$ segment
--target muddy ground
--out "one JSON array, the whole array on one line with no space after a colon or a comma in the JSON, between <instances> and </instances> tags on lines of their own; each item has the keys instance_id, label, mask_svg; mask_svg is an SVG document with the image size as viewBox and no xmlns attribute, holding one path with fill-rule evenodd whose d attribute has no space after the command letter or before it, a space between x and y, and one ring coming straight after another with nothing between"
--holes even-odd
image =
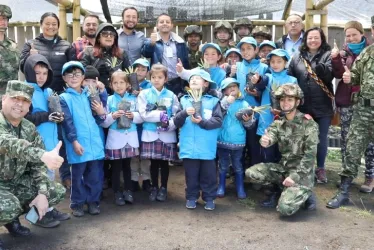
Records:
<instances>
[{"instance_id":1,"label":"muddy ground","mask_svg":"<svg viewBox=\"0 0 374 250\"><path fill-rule=\"evenodd\" d=\"M302 250L339 249L361 249L365 250L374 249L372 244L374 217L374 202L373 195L359 193L358 188L363 179L356 180L357 184L352 189L352 197L353 203L343 209L329 210L324 206L327 201L336 191L335 182L338 178L337 173L338 163L328 163L328 170L329 184L316 186L316 191L319 202L317 211L312 212L302 211L291 217L287 218L280 217L274 209L263 209L258 204L264 197L263 192L254 191L249 183L245 184L249 198L241 202L236 201L234 185L228 180L228 190L226 198L218 199L216 210L211 212L205 211L201 199L198 208L192 211L185 208L184 191L184 172L182 167L171 167L169 185L169 194L167 203L149 202L146 192L139 192L135 193L136 204L118 207L113 204L113 195L109 190L105 190L105 197L101 204L102 213L97 216L91 216L87 214L82 218L72 218L54 229L43 229L30 225L33 235L27 238L11 238L4 228L0 229L0 237L10 249L69 249L73 250L82 249L236 249L298 249ZM68 212L69 197L67 193L66 200L57 207L63 211ZM22 217L22 222L26 224Z\"/></svg>"}]
</instances>

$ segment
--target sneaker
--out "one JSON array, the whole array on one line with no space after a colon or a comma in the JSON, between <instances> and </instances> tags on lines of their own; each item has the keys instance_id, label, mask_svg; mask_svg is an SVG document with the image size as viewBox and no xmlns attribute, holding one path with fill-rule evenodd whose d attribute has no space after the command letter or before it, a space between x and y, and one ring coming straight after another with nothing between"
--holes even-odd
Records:
<instances>
[{"instance_id":1,"label":"sneaker","mask_svg":"<svg viewBox=\"0 0 374 250\"><path fill-rule=\"evenodd\" d=\"M359 188L360 192L367 193L371 193L373 191L374 185L374 180L373 178L369 178L365 177L365 181L363 185Z\"/></svg>"},{"instance_id":2,"label":"sneaker","mask_svg":"<svg viewBox=\"0 0 374 250\"><path fill-rule=\"evenodd\" d=\"M194 200L187 200L186 203L186 208L189 209L195 209L196 207L196 202L198 201Z\"/></svg>"},{"instance_id":3,"label":"sneaker","mask_svg":"<svg viewBox=\"0 0 374 250\"><path fill-rule=\"evenodd\" d=\"M123 199L123 194L120 192L116 192L115 195L115 204L118 206L122 206L126 204L124 198Z\"/></svg>"},{"instance_id":4,"label":"sneaker","mask_svg":"<svg viewBox=\"0 0 374 250\"><path fill-rule=\"evenodd\" d=\"M152 187L151 190L149 197L150 201L155 201L157 196L158 190L156 187Z\"/></svg>"},{"instance_id":5,"label":"sneaker","mask_svg":"<svg viewBox=\"0 0 374 250\"><path fill-rule=\"evenodd\" d=\"M88 213L92 215L96 215L100 214L100 208L98 204L94 202L90 203L88 203Z\"/></svg>"},{"instance_id":6,"label":"sneaker","mask_svg":"<svg viewBox=\"0 0 374 250\"><path fill-rule=\"evenodd\" d=\"M208 211L211 211L215 209L215 203L212 199L212 201L207 201L205 204L204 209Z\"/></svg>"},{"instance_id":7,"label":"sneaker","mask_svg":"<svg viewBox=\"0 0 374 250\"><path fill-rule=\"evenodd\" d=\"M65 221L70 219L70 215L68 213L64 213L59 211L55 208L54 207L52 211L49 212L51 212L54 219L60 221Z\"/></svg>"},{"instance_id":8,"label":"sneaker","mask_svg":"<svg viewBox=\"0 0 374 250\"><path fill-rule=\"evenodd\" d=\"M163 202L164 201L167 199L167 189L165 187L161 187L158 192L157 195L156 200L159 201Z\"/></svg>"},{"instance_id":9,"label":"sneaker","mask_svg":"<svg viewBox=\"0 0 374 250\"><path fill-rule=\"evenodd\" d=\"M42 219L37 221L34 225L45 228L52 228L56 227L60 225L60 221L56 220L53 216L52 211L50 211L45 214Z\"/></svg>"},{"instance_id":10,"label":"sneaker","mask_svg":"<svg viewBox=\"0 0 374 250\"><path fill-rule=\"evenodd\" d=\"M126 190L128 191L124 191L123 194L124 200L126 203L133 204L134 201L133 194L131 190Z\"/></svg>"},{"instance_id":11,"label":"sneaker","mask_svg":"<svg viewBox=\"0 0 374 250\"><path fill-rule=\"evenodd\" d=\"M317 183L321 184L326 183L327 183L327 179L326 172L324 168L317 168L315 172L316 177L317 181Z\"/></svg>"},{"instance_id":12,"label":"sneaker","mask_svg":"<svg viewBox=\"0 0 374 250\"><path fill-rule=\"evenodd\" d=\"M83 205L79 205L76 207L72 208L72 212L73 216L77 217L81 217L85 215L84 214Z\"/></svg>"}]
</instances>

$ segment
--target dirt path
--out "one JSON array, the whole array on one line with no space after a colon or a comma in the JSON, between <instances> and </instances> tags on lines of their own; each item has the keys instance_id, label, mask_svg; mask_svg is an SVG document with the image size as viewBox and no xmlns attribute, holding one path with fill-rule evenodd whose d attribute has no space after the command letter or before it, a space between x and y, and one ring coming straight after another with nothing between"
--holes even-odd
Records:
<instances>
[{"instance_id":1,"label":"dirt path","mask_svg":"<svg viewBox=\"0 0 374 250\"><path fill-rule=\"evenodd\" d=\"M316 188L319 201L318 210L314 212L301 211L291 218L282 218L272 209L263 209L256 204L264 197L264 193L253 191L247 184L248 192L250 198L242 203L237 202L233 185L229 184L227 198L217 200L217 209L212 212L204 211L201 199L196 210L190 211L184 207L184 179L182 167L172 167L170 174L168 202L162 203L151 203L144 192L135 193L136 204L118 207L113 204L113 197L110 191L106 192L106 196L101 205L102 214L94 217L87 214L82 218L75 218L63 223L57 229L43 229L31 226L33 236L29 238L11 238L4 229L0 229L0 237L10 249L54 249L166 249L298 249L302 250L341 249L374 249L370 244L372 242L374 215L370 212L365 212L352 205L346 208L337 210L330 210L324 207L325 203L336 190L332 180L328 185ZM356 186L352 190L354 203L361 208L361 198L367 210L374 210L374 200L372 195L359 194ZM63 211L68 212L68 195L66 200L57 207ZM329 172L329 176L336 176L336 172Z\"/></svg>"}]
</instances>

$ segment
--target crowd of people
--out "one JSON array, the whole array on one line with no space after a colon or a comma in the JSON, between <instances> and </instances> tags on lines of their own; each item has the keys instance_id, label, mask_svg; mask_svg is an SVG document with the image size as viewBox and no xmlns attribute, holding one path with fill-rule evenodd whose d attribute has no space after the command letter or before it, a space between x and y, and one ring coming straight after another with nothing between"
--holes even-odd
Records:
<instances>
[{"instance_id":1,"label":"crowd of people","mask_svg":"<svg viewBox=\"0 0 374 250\"><path fill-rule=\"evenodd\" d=\"M167 14L158 15L155 27L149 38L135 29L138 22L138 11L133 7L127 7L122 11L123 26L118 30L110 23L100 23L97 15L87 15L83 21L83 35L71 44L58 36L59 18L53 13L45 13L40 20L41 35L25 43L21 54L17 51L15 43L6 36L8 23L12 16L11 8L0 4L0 93L2 97L2 109L0 115L0 225L4 225L13 236L27 236L31 231L20 224L19 217L35 206L39 217L35 225L48 228L57 226L71 216L52 207L63 199L66 191L70 192L70 206L73 217L85 216L85 205L90 215L99 215L103 189L110 187L113 191L115 204L119 206L136 202L135 192L140 189L139 180L152 201L167 201L170 166L182 164L185 170L186 192L186 209L195 209L201 194L205 210L215 210L215 198L225 196L227 178L233 176L238 200L247 198L244 186L245 177L250 182L262 184L267 191L267 197L260 206L277 208L281 215L291 216L302 207L308 210L316 210L316 197L313 191L314 183L327 183L325 164L328 146L328 132L334 112L340 112L342 133L342 168L339 191L326 205L330 208L337 208L349 201L349 186L357 175L362 155L366 151L365 183L361 188L361 192L371 192L374 187L374 135L370 126L374 116L373 50L361 24L356 21L349 21L344 28L346 43L341 51L336 45L331 48L322 29L315 27L304 31L301 15L291 14L284 23L287 33L274 43L269 29L265 26L253 26L248 18L238 19L233 26L228 21L218 21L213 28L215 43L203 43L203 33L200 26L190 25L184 31L183 38L173 32L173 19ZM18 81L18 69L24 73L26 81ZM335 94L332 82L334 77L339 83ZM62 185L54 180L58 168ZM235 31L237 40L233 40Z\"/></svg>"}]
</instances>

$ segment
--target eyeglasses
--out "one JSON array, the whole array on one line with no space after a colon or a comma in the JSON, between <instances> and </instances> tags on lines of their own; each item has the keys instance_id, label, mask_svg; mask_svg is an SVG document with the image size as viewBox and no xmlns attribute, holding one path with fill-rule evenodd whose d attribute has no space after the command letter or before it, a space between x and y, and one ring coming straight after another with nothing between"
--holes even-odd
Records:
<instances>
[{"instance_id":1,"label":"eyeglasses","mask_svg":"<svg viewBox=\"0 0 374 250\"><path fill-rule=\"evenodd\" d=\"M299 21L290 21L286 23L292 26L293 25L297 26L301 24L301 22Z\"/></svg>"},{"instance_id":2,"label":"eyeglasses","mask_svg":"<svg viewBox=\"0 0 374 250\"><path fill-rule=\"evenodd\" d=\"M111 31L103 31L100 33L102 37L106 38L110 36L113 37L117 36L116 35L116 33Z\"/></svg>"},{"instance_id":3,"label":"eyeglasses","mask_svg":"<svg viewBox=\"0 0 374 250\"><path fill-rule=\"evenodd\" d=\"M68 73L70 74L66 74L65 77L70 78L76 77L77 78L81 77L84 75L81 73Z\"/></svg>"}]
</instances>

